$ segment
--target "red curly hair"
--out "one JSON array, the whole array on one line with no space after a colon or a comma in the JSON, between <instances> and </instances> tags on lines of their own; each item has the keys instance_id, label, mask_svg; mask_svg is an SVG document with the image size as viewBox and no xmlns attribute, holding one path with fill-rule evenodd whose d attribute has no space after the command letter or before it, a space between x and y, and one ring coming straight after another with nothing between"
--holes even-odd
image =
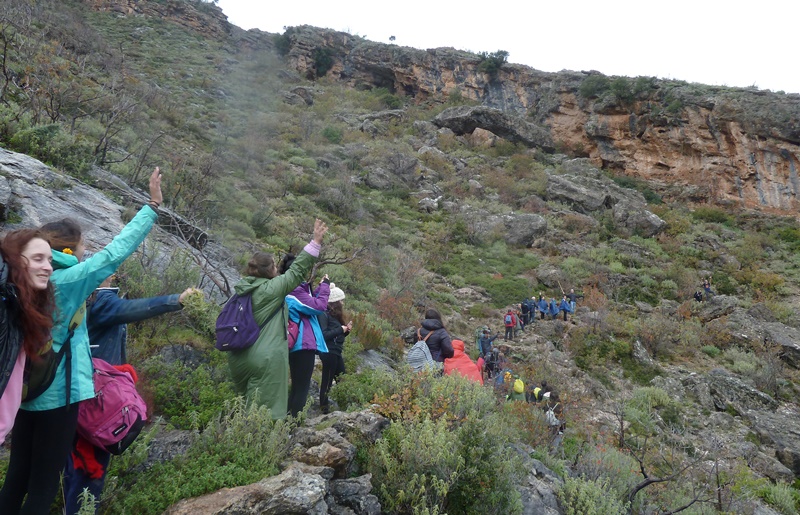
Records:
<instances>
[{"instance_id":1,"label":"red curly hair","mask_svg":"<svg viewBox=\"0 0 800 515\"><path fill-rule=\"evenodd\" d=\"M28 356L37 356L51 337L51 329L53 325L54 295L52 284L45 290L35 290L27 272L28 264L21 254L30 241L37 238L48 241L43 232L37 229L22 229L8 232L0 243L0 250L3 258L10 268L9 281L15 285L20 311L20 324L23 334L23 346Z\"/></svg>"}]
</instances>

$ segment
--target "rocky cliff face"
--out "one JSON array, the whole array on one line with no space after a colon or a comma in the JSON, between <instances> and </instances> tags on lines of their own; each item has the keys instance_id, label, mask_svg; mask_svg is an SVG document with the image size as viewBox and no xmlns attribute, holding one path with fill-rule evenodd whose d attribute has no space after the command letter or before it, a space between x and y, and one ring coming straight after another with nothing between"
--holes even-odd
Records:
<instances>
[{"instance_id":1,"label":"rocky cliff face","mask_svg":"<svg viewBox=\"0 0 800 515\"><path fill-rule=\"evenodd\" d=\"M690 199L796 215L800 160L800 95L699 85L653 79L609 79L595 72L574 72L544 73L525 66L504 64L494 78L479 70L479 56L448 48L422 50L370 42L350 34L304 26L291 30L288 58L291 67L309 78L315 78L315 58L324 49L334 62L326 75L355 87L385 87L396 94L423 101L443 95L457 94L547 127L558 149L590 158L595 165L613 169L618 172L663 184L664 194Z\"/></svg>"}]
</instances>

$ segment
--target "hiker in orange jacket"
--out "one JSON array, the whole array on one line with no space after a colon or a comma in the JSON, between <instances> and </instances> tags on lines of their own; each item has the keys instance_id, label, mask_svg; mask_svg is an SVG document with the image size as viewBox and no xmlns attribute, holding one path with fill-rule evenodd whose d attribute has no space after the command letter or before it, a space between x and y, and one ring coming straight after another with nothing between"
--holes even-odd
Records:
<instances>
[{"instance_id":1,"label":"hiker in orange jacket","mask_svg":"<svg viewBox=\"0 0 800 515\"><path fill-rule=\"evenodd\" d=\"M483 380L481 371L477 364L471 360L469 356L465 353L465 345L463 341L455 339L452 342L454 353L453 357L445 359L444 364L444 374L448 375L456 373L476 382L483 384Z\"/></svg>"}]
</instances>

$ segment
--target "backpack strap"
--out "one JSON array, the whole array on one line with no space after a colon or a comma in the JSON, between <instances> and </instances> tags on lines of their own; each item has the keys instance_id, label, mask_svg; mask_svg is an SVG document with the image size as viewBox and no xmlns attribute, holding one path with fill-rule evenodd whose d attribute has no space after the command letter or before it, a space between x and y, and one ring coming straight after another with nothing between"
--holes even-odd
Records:
<instances>
[{"instance_id":1,"label":"backpack strap","mask_svg":"<svg viewBox=\"0 0 800 515\"><path fill-rule=\"evenodd\" d=\"M421 335L420 330L421 332L421 328L420 327L417 331L417 335L418 339L427 343L427 339L431 336L434 331L429 331L425 338L422 338Z\"/></svg>"}]
</instances>

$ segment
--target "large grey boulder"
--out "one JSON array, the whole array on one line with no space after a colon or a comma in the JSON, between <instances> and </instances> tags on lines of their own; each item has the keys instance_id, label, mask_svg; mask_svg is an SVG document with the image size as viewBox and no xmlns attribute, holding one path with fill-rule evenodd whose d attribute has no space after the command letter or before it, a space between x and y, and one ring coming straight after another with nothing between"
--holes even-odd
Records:
<instances>
[{"instance_id":1,"label":"large grey boulder","mask_svg":"<svg viewBox=\"0 0 800 515\"><path fill-rule=\"evenodd\" d=\"M631 234L637 234L647 237L655 236L666 228L666 222L648 210L646 202L642 194L636 190L621 187L594 167L585 159L563 160L559 174L549 170L547 177L546 196L547 200L556 201L566 204L573 210L583 214L599 213L608 210L612 210L612 216L616 226L625 230Z\"/></svg>"},{"instance_id":2,"label":"large grey boulder","mask_svg":"<svg viewBox=\"0 0 800 515\"><path fill-rule=\"evenodd\" d=\"M724 411L730 408L740 415L752 410L767 411L775 411L779 405L775 399L740 380L722 369L714 369L705 376L709 386L710 393L713 399L715 408L720 411Z\"/></svg>"},{"instance_id":3,"label":"large grey boulder","mask_svg":"<svg viewBox=\"0 0 800 515\"><path fill-rule=\"evenodd\" d=\"M517 116L508 114L499 109L482 106L473 107L469 106L457 106L445 110L432 120L435 125L448 128L458 135L472 134L478 128L485 130L512 142L551 151L555 148L548 129L531 123Z\"/></svg>"},{"instance_id":4,"label":"large grey boulder","mask_svg":"<svg viewBox=\"0 0 800 515\"><path fill-rule=\"evenodd\" d=\"M477 239L482 240L490 239L497 234L501 235L505 242L513 246L528 247L532 245L536 239L547 234L547 221L539 214L525 213L491 214L481 211L463 208L463 217L469 229Z\"/></svg>"},{"instance_id":5,"label":"large grey boulder","mask_svg":"<svg viewBox=\"0 0 800 515\"><path fill-rule=\"evenodd\" d=\"M247 514L280 515L290 513L316 515L324 515L328 513L329 507L325 500L329 487L328 481L319 475L305 472L298 467L291 467L278 475L264 479L257 483L240 487L223 489L216 492L195 498L182 500L168 509L164 515L182 515L209 514L222 515Z\"/></svg>"},{"instance_id":6,"label":"large grey boulder","mask_svg":"<svg viewBox=\"0 0 800 515\"><path fill-rule=\"evenodd\" d=\"M753 430L761 440L775 449L775 457L785 466L793 472L796 478L800 478L800 426L797 422L798 418L797 413L789 412L752 411L746 414Z\"/></svg>"}]
</instances>

